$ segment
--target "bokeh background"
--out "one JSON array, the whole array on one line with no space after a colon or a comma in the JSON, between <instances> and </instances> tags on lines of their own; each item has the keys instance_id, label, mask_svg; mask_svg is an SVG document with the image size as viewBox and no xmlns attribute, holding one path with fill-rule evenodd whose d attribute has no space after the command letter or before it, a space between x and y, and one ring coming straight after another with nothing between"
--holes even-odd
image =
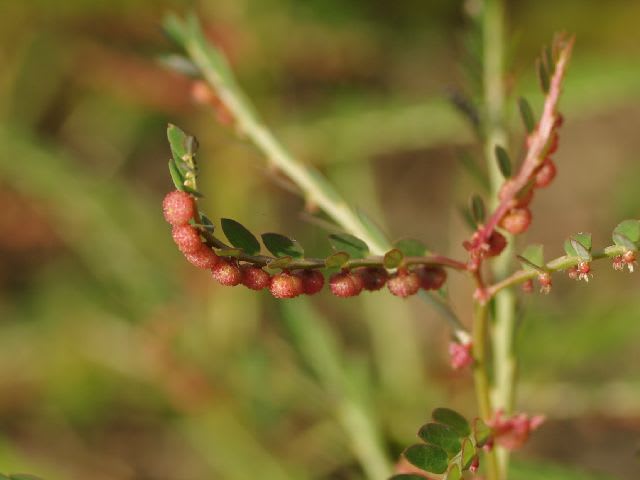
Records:
<instances>
[{"instance_id":1,"label":"bokeh background","mask_svg":"<svg viewBox=\"0 0 640 480\"><path fill-rule=\"evenodd\" d=\"M208 275L189 266L174 248L159 205L170 186L165 126L170 120L200 138L204 207L211 217L235 217L257 232L277 230L297 238L310 251L322 255L327 249L324 230L301 217L304 202L275 183L262 158L217 123L212 112L191 102L190 81L159 66L157 56L173 49L159 28L165 12L197 10L210 36L225 49L241 81L279 137L303 160L320 168L348 199L378 220L392 237L417 236L437 250L460 256L466 228L457 211L476 185L458 160L461 154L480 156L469 126L448 101L451 92L468 91L474 77L467 60L472 2L445 0L214 0L198 2L159 0L2 0L0 8L0 472L27 471L49 480L363 479L352 445L376 428L393 458L414 439L416 430L435 406L450 405L472 416L475 410L469 373L451 373L446 358L447 329L428 306L415 299L401 301L383 293L340 302L325 292L312 299L276 302L266 294L219 287ZM558 279L551 295L523 298L519 346L522 356L521 409L548 414L550 420L515 459L513 479L632 479L640 472L640 303L638 274L617 273L601 262L588 286ZM541 46L558 30L577 33L577 43L562 102L564 115L557 181L536 199L528 241L545 243L549 257L561 254L563 238L578 231L593 231L595 245L608 244L612 228L622 219L639 217L640 3L623 0L508 1L510 90L515 95L526 94L540 111L532 63ZM467 323L467 281L452 274L451 296ZM512 109L513 152L519 152L523 132Z\"/></svg>"}]
</instances>

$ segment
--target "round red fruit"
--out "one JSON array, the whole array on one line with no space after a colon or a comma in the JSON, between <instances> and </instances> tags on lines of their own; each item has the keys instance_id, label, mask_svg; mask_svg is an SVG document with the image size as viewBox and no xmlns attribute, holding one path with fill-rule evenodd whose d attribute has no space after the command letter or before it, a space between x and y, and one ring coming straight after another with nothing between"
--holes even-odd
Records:
<instances>
[{"instance_id":1,"label":"round red fruit","mask_svg":"<svg viewBox=\"0 0 640 480\"><path fill-rule=\"evenodd\" d=\"M530 210L527 208L518 208L510 210L500 221L500 226L510 233L516 235L523 233L527 230L531 222L532 216Z\"/></svg>"},{"instance_id":2,"label":"round red fruit","mask_svg":"<svg viewBox=\"0 0 640 480\"><path fill-rule=\"evenodd\" d=\"M165 220L173 226L184 225L188 223L193 218L195 213L195 209L192 197L184 191L175 190L166 195L163 201L163 212Z\"/></svg>"},{"instance_id":3,"label":"round red fruit","mask_svg":"<svg viewBox=\"0 0 640 480\"><path fill-rule=\"evenodd\" d=\"M500 232L494 231L489 238L487 242L488 248L486 254L489 257L497 256L503 251L507 244L507 240Z\"/></svg>"},{"instance_id":4,"label":"round red fruit","mask_svg":"<svg viewBox=\"0 0 640 480\"><path fill-rule=\"evenodd\" d=\"M216 264L211 270L213 276L221 285L230 286L236 286L242 282L242 274L238 266L235 261L223 259Z\"/></svg>"},{"instance_id":5,"label":"round red fruit","mask_svg":"<svg viewBox=\"0 0 640 480\"><path fill-rule=\"evenodd\" d=\"M544 160L542 165L538 171L535 176L535 186L538 188L543 188L548 186L552 182L556 175L557 171L556 167L554 163L551 159L548 158Z\"/></svg>"},{"instance_id":6,"label":"round red fruit","mask_svg":"<svg viewBox=\"0 0 640 480\"><path fill-rule=\"evenodd\" d=\"M404 270L400 270L388 280L387 285L390 292L394 295L403 298L413 295L418 292L421 283L419 277L415 272L411 272Z\"/></svg>"},{"instance_id":7,"label":"round red fruit","mask_svg":"<svg viewBox=\"0 0 640 480\"><path fill-rule=\"evenodd\" d=\"M300 277L296 275L293 275L287 272L282 272L282 273L274 275L271 279L269 288L272 295L276 298L284 299L296 297L303 293L303 283Z\"/></svg>"},{"instance_id":8,"label":"round red fruit","mask_svg":"<svg viewBox=\"0 0 640 480\"><path fill-rule=\"evenodd\" d=\"M337 296L343 298L356 296L356 295L360 294L364 286L364 283L362 279L359 275L349 272L341 272L332 275L329 282L332 293Z\"/></svg>"},{"instance_id":9,"label":"round red fruit","mask_svg":"<svg viewBox=\"0 0 640 480\"><path fill-rule=\"evenodd\" d=\"M312 295L317 293L321 291L324 285L325 280L323 275L320 271L316 270L303 270L295 274L301 279L302 283L303 293L308 295Z\"/></svg>"},{"instance_id":10,"label":"round red fruit","mask_svg":"<svg viewBox=\"0 0 640 480\"><path fill-rule=\"evenodd\" d=\"M269 274L260 268L249 264L245 264L240 267L242 278L242 284L248 288L254 290L261 290L268 287L270 285L271 277Z\"/></svg>"},{"instance_id":11,"label":"round red fruit","mask_svg":"<svg viewBox=\"0 0 640 480\"><path fill-rule=\"evenodd\" d=\"M202 248L202 243L198 230L188 224L186 225L178 225L173 227L172 232L172 236L174 241L182 253L190 253L194 253Z\"/></svg>"},{"instance_id":12,"label":"round red fruit","mask_svg":"<svg viewBox=\"0 0 640 480\"><path fill-rule=\"evenodd\" d=\"M419 268L415 271L420 281L420 287L426 290L439 290L445 284L447 277L447 273L442 267L438 266L425 265Z\"/></svg>"},{"instance_id":13,"label":"round red fruit","mask_svg":"<svg viewBox=\"0 0 640 480\"><path fill-rule=\"evenodd\" d=\"M206 269L210 269L214 267L219 261L219 257L208 247L205 244L201 244L201 247L196 251L192 253L186 253L185 258L193 265L199 268Z\"/></svg>"},{"instance_id":14,"label":"round red fruit","mask_svg":"<svg viewBox=\"0 0 640 480\"><path fill-rule=\"evenodd\" d=\"M362 268L355 269L353 273L361 278L363 284L363 288L368 291L378 291L386 284L389 275L386 269L378 267L360 267Z\"/></svg>"}]
</instances>

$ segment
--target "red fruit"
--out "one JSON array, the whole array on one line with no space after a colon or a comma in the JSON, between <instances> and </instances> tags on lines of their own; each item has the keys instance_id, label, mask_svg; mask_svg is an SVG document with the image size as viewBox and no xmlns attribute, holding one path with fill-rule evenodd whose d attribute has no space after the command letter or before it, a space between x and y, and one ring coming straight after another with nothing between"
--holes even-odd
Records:
<instances>
[{"instance_id":1,"label":"red fruit","mask_svg":"<svg viewBox=\"0 0 640 480\"><path fill-rule=\"evenodd\" d=\"M188 194L186 192L175 190L166 195L163 201L163 214L167 222L174 226L185 225L194 217L195 209L192 197Z\"/></svg>"},{"instance_id":2,"label":"red fruit","mask_svg":"<svg viewBox=\"0 0 640 480\"><path fill-rule=\"evenodd\" d=\"M303 270L295 274L301 279L302 283L303 293L308 295L312 295L317 293L321 291L324 285L325 280L323 275L320 271L314 270Z\"/></svg>"},{"instance_id":3,"label":"red fruit","mask_svg":"<svg viewBox=\"0 0 640 480\"><path fill-rule=\"evenodd\" d=\"M236 262L231 260L221 259L211 270L212 274L215 280L216 280L221 284L227 286L236 286L242 282L242 274Z\"/></svg>"},{"instance_id":4,"label":"red fruit","mask_svg":"<svg viewBox=\"0 0 640 480\"><path fill-rule=\"evenodd\" d=\"M510 233L515 235L520 234L526 231L530 225L532 216L530 210L527 208L516 208L511 210L501 219L500 223L501 227L508 231Z\"/></svg>"},{"instance_id":5,"label":"red fruit","mask_svg":"<svg viewBox=\"0 0 640 480\"><path fill-rule=\"evenodd\" d=\"M538 188L543 188L547 186L552 182L556 175L557 171L556 167L554 163L550 158L546 158L538 171L535 176L535 186Z\"/></svg>"},{"instance_id":6,"label":"red fruit","mask_svg":"<svg viewBox=\"0 0 640 480\"><path fill-rule=\"evenodd\" d=\"M269 288L272 295L276 298L293 298L298 296L303 293L303 284L302 280L299 276L291 274L287 272L282 272L282 273L274 275L271 279Z\"/></svg>"},{"instance_id":7,"label":"red fruit","mask_svg":"<svg viewBox=\"0 0 640 480\"><path fill-rule=\"evenodd\" d=\"M269 274L260 268L249 264L243 264L240 268L242 276L242 284L253 290L261 290L268 287L270 285L271 277Z\"/></svg>"},{"instance_id":8,"label":"red fruit","mask_svg":"<svg viewBox=\"0 0 640 480\"><path fill-rule=\"evenodd\" d=\"M557 112L556 118L554 124L554 128L559 128L563 125L564 121L564 117L562 114L558 113Z\"/></svg>"},{"instance_id":9,"label":"red fruit","mask_svg":"<svg viewBox=\"0 0 640 480\"><path fill-rule=\"evenodd\" d=\"M534 287L533 280L529 279L522 284L522 291L527 294L529 294L533 292Z\"/></svg>"},{"instance_id":10,"label":"red fruit","mask_svg":"<svg viewBox=\"0 0 640 480\"><path fill-rule=\"evenodd\" d=\"M534 192L533 188L525 188L516 194L513 199L511 206L515 208L523 208L528 206L533 198ZM504 201L507 196L507 191L511 189L513 184L514 180L510 179L505 181L502 186L498 194L499 201Z\"/></svg>"},{"instance_id":11,"label":"red fruit","mask_svg":"<svg viewBox=\"0 0 640 480\"><path fill-rule=\"evenodd\" d=\"M386 269L378 267L362 267L354 270L353 273L361 278L363 284L363 288L368 291L379 291L386 283L389 275Z\"/></svg>"},{"instance_id":12,"label":"red fruit","mask_svg":"<svg viewBox=\"0 0 640 480\"><path fill-rule=\"evenodd\" d=\"M199 268L206 269L210 269L214 267L218 262L219 258L211 249L204 244L201 244L201 247L196 251L192 253L186 253L185 258L193 265Z\"/></svg>"},{"instance_id":13,"label":"red fruit","mask_svg":"<svg viewBox=\"0 0 640 480\"><path fill-rule=\"evenodd\" d=\"M549 142L547 150L547 154L552 154L556 152L558 148L559 144L559 136L557 132L554 132Z\"/></svg>"},{"instance_id":14,"label":"red fruit","mask_svg":"<svg viewBox=\"0 0 640 480\"><path fill-rule=\"evenodd\" d=\"M420 267L415 270L420 282L420 287L426 290L439 290L444 284L447 278L447 273L442 267L425 265Z\"/></svg>"},{"instance_id":15,"label":"red fruit","mask_svg":"<svg viewBox=\"0 0 640 480\"><path fill-rule=\"evenodd\" d=\"M499 255L503 251L507 244L506 238L500 232L494 231L489 238L487 242L488 248L486 252L486 256L491 257Z\"/></svg>"},{"instance_id":16,"label":"red fruit","mask_svg":"<svg viewBox=\"0 0 640 480\"><path fill-rule=\"evenodd\" d=\"M388 280L387 285L388 289L393 295L405 298L414 294L417 293L420 287L420 280L418 276L415 272L411 272L404 270L400 270Z\"/></svg>"},{"instance_id":17,"label":"red fruit","mask_svg":"<svg viewBox=\"0 0 640 480\"><path fill-rule=\"evenodd\" d=\"M339 297L343 297L343 298L355 296L361 293L361 292L364 287L364 282L359 275L349 272L339 272L330 277L330 288L333 294Z\"/></svg>"},{"instance_id":18,"label":"red fruit","mask_svg":"<svg viewBox=\"0 0 640 480\"><path fill-rule=\"evenodd\" d=\"M188 224L186 225L178 225L173 227L172 232L172 236L174 241L182 253L194 253L202 248L202 243L197 229Z\"/></svg>"}]
</instances>

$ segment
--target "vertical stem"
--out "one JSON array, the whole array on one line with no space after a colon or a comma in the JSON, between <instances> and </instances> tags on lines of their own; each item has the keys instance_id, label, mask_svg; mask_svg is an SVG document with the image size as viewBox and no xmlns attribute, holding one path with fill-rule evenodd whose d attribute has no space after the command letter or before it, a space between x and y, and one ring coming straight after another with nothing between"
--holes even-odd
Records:
<instances>
[{"instance_id":1,"label":"vertical stem","mask_svg":"<svg viewBox=\"0 0 640 480\"><path fill-rule=\"evenodd\" d=\"M497 205L499 188L504 181L494 157L495 146L500 145L506 148L508 142L504 119L505 90L504 83L504 33L505 17L503 0L485 0L483 16L483 70L485 109L485 153L489 168L493 208ZM501 409L507 413L512 412L515 395L515 386L517 367L514 351L514 340L516 297L513 289L505 289L495 296L495 318L491 330L491 337L493 357L494 386L491 394L495 410ZM501 280L509 274L513 252L513 238L510 237L508 247L494 262L491 267L496 281ZM505 449L497 449L501 478L507 478L509 454Z\"/></svg>"},{"instance_id":2,"label":"vertical stem","mask_svg":"<svg viewBox=\"0 0 640 480\"><path fill-rule=\"evenodd\" d=\"M474 312L473 335L474 371L474 381L480 417L486 422L492 419L493 415L493 411L490 393L491 388L489 379L486 349L488 326L488 310L487 306L476 302ZM499 480L498 464L496 454L496 450L493 449L485 454L486 464L486 480Z\"/></svg>"}]
</instances>

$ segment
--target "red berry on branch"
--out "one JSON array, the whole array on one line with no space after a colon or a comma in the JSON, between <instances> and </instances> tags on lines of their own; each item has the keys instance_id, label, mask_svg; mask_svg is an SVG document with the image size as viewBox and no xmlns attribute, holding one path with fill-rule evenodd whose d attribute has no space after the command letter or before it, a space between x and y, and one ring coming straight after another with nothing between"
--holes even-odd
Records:
<instances>
[{"instance_id":1,"label":"red berry on branch","mask_svg":"<svg viewBox=\"0 0 640 480\"><path fill-rule=\"evenodd\" d=\"M361 292L364 287L364 283L362 279L359 275L349 272L341 272L332 275L329 282L332 293L337 296L345 298L355 296L361 293Z\"/></svg>"},{"instance_id":2,"label":"red berry on branch","mask_svg":"<svg viewBox=\"0 0 640 480\"><path fill-rule=\"evenodd\" d=\"M177 190L174 190L166 195L163 201L163 212L165 220L173 226L184 225L188 223L194 216L195 212L194 202L191 196L185 192Z\"/></svg>"},{"instance_id":3,"label":"red berry on branch","mask_svg":"<svg viewBox=\"0 0 640 480\"><path fill-rule=\"evenodd\" d=\"M324 285L325 280L323 275L320 271L316 270L303 270L296 273L297 276L301 279L303 292L308 295L312 295L317 293L321 291Z\"/></svg>"},{"instance_id":4,"label":"red berry on branch","mask_svg":"<svg viewBox=\"0 0 640 480\"><path fill-rule=\"evenodd\" d=\"M554 128L557 129L559 128L563 125L564 121L564 117L561 113L557 113L554 124Z\"/></svg>"},{"instance_id":5,"label":"red berry on branch","mask_svg":"<svg viewBox=\"0 0 640 480\"><path fill-rule=\"evenodd\" d=\"M270 285L271 277L269 274L260 268L250 264L243 264L240 268L242 279L242 284L248 288L257 291L266 288Z\"/></svg>"},{"instance_id":6,"label":"red berry on branch","mask_svg":"<svg viewBox=\"0 0 640 480\"><path fill-rule=\"evenodd\" d=\"M242 274L236 262L232 260L222 259L211 269L213 278L221 284L227 286L236 286L242 282Z\"/></svg>"},{"instance_id":7,"label":"red berry on branch","mask_svg":"<svg viewBox=\"0 0 640 480\"><path fill-rule=\"evenodd\" d=\"M197 252L203 246L197 229L188 224L186 225L182 225L174 226L172 230L172 236L174 241L180 250L185 254Z\"/></svg>"},{"instance_id":8,"label":"red berry on branch","mask_svg":"<svg viewBox=\"0 0 640 480\"><path fill-rule=\"evenodd\" d=\"M274 298L285 299L297 297L303 293L303 283L300 277L285 271L279 274L274 275L271 279L269 289Z\"/></svg>"},{"instance_id":9,"label":"red berry on branch","mask_svg":"<svg viewBox=\"0 0 640 480\"><path fill-rule=\"evenodd\" d=\"M550 158L546 158L540 168L537 172L535 176L535 186L538 188L543 188L548 186L552 182L556 175L557 171L555 164Z\"/></svg>"},{"instance_id":10,"label":"red berry on branch","mask_svg":"<svg viewBox=\"0 0 640 480\"><path fill-rule=\"evenodd\" d=\"M507 245L507 241L505 237L500 232L494 231L491 235L487 241L487 245L486 256L491 257L499 255L504 249Z\"/></svg>"},{"instance_id":11,"label":"red berry on branch","mask_svg":"<svg viewBox=\"0 0 640 480\"><path fill-rule=\"evenodd\" d=\"M509 211L500 221L500 226L512 234L516 235L525 232L528 228L531 222L532 216L530 210L527 208L517 208Z\"/></svg>"},{"instance_id":12,"label":"red berry on branch","mask_svg":"<svg viewBox=\"0 0 640 480\"><path fill-rule=\"evenodd\" d=\"M559 143L559 136L557 132L553 132L548 144L547 153L548 155L551 154L555 153L558 149Z\"/></svg>"},{"instance_id":13,"label":"red berry on branch","mask_svg":"<svg viewBox=\"0 0 640 480\"><path fill-rule=\"evenodd\" d=\"M214 267L218 262L219 258L209 247L204 244L201 244L201 247L196 251L192 253L186 253L185 258L193 265L199 268L206 269L210 269Z\"/></svg>"},{"instance_id":14,"label":"red berry on branch","mask_svg":"<svg viewBox=\"0 0 640 480\"><path fill-rule=\"evenodd\" d=\"M420 288L420 279L416 273L401 268L397 273L391 276L387 283L388 290L394 295L403 298L416 294Z\"/></svg>"},{"instance_id":15,"label":"red berry on branch","mask_svg":"<svg viewBox=\"0 0 640 480\"><path fill-rule=\"evenodd\" d=\"M426 290L439 290L444 284L447 278L447 274L443 267L430 265L424 265L414 270L419 279L420 287Z\"/></svg>"},{"instance_id":16,"label":"red berry on branch","mask_svg":"<svg viewBox=\"0 0 640 480\"><path fill-rule=\"evenodd\" d=\"M379 291L386 283L389 275L386 269L377 267L361 267L353 271L354 274L359 276L362 280L364 289L368 291Z\"/></svg>"}]
</instances>

